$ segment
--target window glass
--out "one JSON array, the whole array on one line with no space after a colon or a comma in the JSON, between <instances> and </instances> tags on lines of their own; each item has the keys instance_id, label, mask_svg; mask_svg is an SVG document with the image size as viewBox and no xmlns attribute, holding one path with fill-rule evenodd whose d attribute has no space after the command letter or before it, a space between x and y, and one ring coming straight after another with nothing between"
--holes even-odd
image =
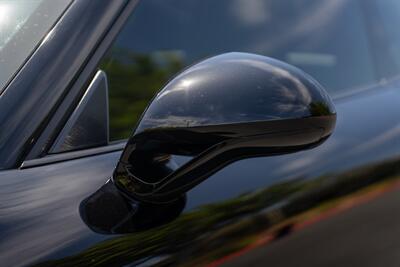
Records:
<instances>
[{"instance_id":1,"label":"window glass","mask_svg":"<svg viewBox=\"0 0 400 267\"><path fill-rule=\"evenodd\" d=\"M151 98L170 78L184 67L204 58L226 52L249 52L273 57L299 67L321 82L331 94L344 90L373 83L378 80L372 58L362 9L358 1L329 0L150 0L145 0L140 3L125 27L120 34L100 66L107 72L110 87L110 135L112 140L127 138Z\"/></svg>"},{"instance_id":2,"label":"window glass","mask_svg":"<svg viewBox=\"0 0 400 267\"><path fill-rule=\"evenodd\" d=\"M391 66L396 70L400 70L400 36L399 32L398 25L400 25L400 1L396 0L381 0L376 2L377 8L379 12L380 19L382 20L383 28L377 29L382 31L387 35L387 40L385 40L385 44L389 53L389 55L394 63L395 67Z\"/></svg>"},{"instance_id":3,"label":"window glass","mask_svg":"<svg viewBox=\"0 0 400 267\"><path fill-rule=\"evenodd\" d=\"M65 9L72 0L0 0L0 80L0 95L3 88L12 77L12 76L23 63L42 39Z\"/></svg>"}]
</instances>

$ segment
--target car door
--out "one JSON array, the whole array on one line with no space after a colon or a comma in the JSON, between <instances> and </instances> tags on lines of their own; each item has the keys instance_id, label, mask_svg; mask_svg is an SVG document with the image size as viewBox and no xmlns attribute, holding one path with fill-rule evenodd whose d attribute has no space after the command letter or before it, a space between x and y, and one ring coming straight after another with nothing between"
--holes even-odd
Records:
<instances>
[{"instance_id":1,"label":"car door","mask_svg":"<svg viewBox=\"0 0 400 267\"><path fill-rule=\"evenodd\" d=\"M8 265L69 266L218 266L222 265L245 266L397 266L399 261L399 217L395 211L399 204L399 118L399 89L396 38L391 27L399 9L397 3L388 1L378 6L372 1L287 1L259 0L206 1L148 0L139 3L128 20L124 21L135 5L131 3L114 7L114 19L109 22L111 35L107 35L104 24L102 34L92 36L93 48L78 65L80 75L71 79L77 83L69 92L79 91L74 98L67 95L43 127L35 143L24 156L21 164L0 171L1 234L0 261ZM230 51L250 52L277 58L304 70L319 81L334 99L338 118L335 132L325 143L313 149L292 154L245 160L229 165L188 192L185 199L175 205L151 206L142 217L134 217L135 210L110 180L125 143L148 103L157 91L179 71L203 58ZM109 143L89 143L94 140L79 135L65 146L65 139L77 124L85 128L89 136L98 136L100 127L89 127L79 115L103 114L108 102L84 92L103 90L105 80L108 86L109 126ZM77 1L75 19L88 10L103 17L112 16L97 4L87 10L83 8L88 1ZM187 161L187 157L175 157L177 164ZM61 71L55 80L66 76ZM59 57L67 60L68 53Z\"/></svg>"}]
</instances>

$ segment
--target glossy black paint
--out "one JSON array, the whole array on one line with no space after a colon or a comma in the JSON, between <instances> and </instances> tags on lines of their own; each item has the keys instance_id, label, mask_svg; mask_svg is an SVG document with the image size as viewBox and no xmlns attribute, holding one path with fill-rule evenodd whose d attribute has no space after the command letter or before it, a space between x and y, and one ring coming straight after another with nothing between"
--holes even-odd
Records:
<instances>
[{"instance_id":1,"label":"glossy black paint","mask_svg":"<svg viewBox=\"0 0 400 267\"><path fill-rule=\"evenodd\" d=\"M82 219L90 229L97 233L106 234L124 234L147 230L153 228L169 223L178 217L186 206L186 198L183 196L173 201L166 203L162 203L153 204L140 201L136 201L128 199L116 188L111 180L110 180L93 194L81 202L80 207L80 214Z\"/></svg>"},{"instance_id":2,"label":"glossy black paint","mask_svg":"<svg viewBox=\"0 0 400 267\"><path fill-rule=\"evenodd\" d=\"M397 115L400 111L400 82L396 80L386 84L382 84L334 101L339 115L336 130L326 142L318 147L297 153L237 162L220 171L188 192L184 210L175 220L156 228L139 228L129 220L130 208L123 210L124 203L114 202L118 207L101 202L95 207L89 220L82 220L83 207L91 196L101 197L102 191L97 189L106 186L121 153L104 148L54 155L39 159L25 161L22 168L0 171L0 264L6 266L121 266L125 265L228 266L398 266L400 241L398 208L400 204L400 121ZM114 210L120 210L123 214L116 217ZM104 218L107 214L114 215L114 219ZM8 104L2 102L1 108Z\"/></svg>"},{"instance_id":3,"label":"glossy black paint","mask_svg":"<svg viewBox=\"0 0 400 267\"><path fill-rule=\"evenodd\" d=\"M134 228L132 221L126 220L116 222L118 217L130 218L132 209L126 209L126 213L115 217L115 221L106 215L115 214L115 210L125 212L118 202L108 206L105 198L94 208L90 221L82 221L79 208L94 194L100 199L98 189L104 186L120 156L121 152L116 152L18 170L1 171L0 184L0 262L9 266L27 265L50 266L117 266L144 263L149 265L162 264L184 265L229 264L236 266L260 265L297 266L345 266L350 262L358 266L398 266L399 227L400 219L396 211L400 203L399 195L400 122L398 116L387 116L399 112L400 86L399 82L334 101L339 116L334 134L323 144L316 148L298 153L238 162L217 173L188 192L185 209L174 221L157 228ZM134 232L128 235L109 235L118 232ZM250 239L240 246L236 240ZM302 189L298 186L303 182L309 185ZM301 208L294 209L297 202Z\"/></svg>"},{"instance_id":4,"label":"glossy black paint","mask_svg":"<svg viewBox=\"0 0 400 267\"><path fill-rule=\"evenodd\" d=\"M60 153L73 150L86 149L92 147L107 146L109 139L108 131L109 127L108 94L108 86L106 74L102 71L98 71L91 82L81 100L55 141L49 153Z\"/></svg>"},{"instance_id":5,"label":"glossy black paint","mask_svg":"<svg viewBox=\"0 0 400 267\"><path fill-rule=\"evenodd\" d=\"M113 179L117 186L133 198L151 202L162 202L174 200L231 162L246 158L275 155L299 151L320 144L332 134L336 120L336 115L332 102L321 85L302 71L283 62L266 57L247 53L227 53L204 60L189 68L170 81L157 95L146 110L134 134L129 140L114 174ZM195 157L181 167L174 167L170 159L172 154Z\"/></svg>"},{"instance_id":6,"label":"glossy black paint","mask_svg":"<svg viewBox=\"0 0 400 267\"><path fill-rule=\"evenodd\" d=\"M78 104L82 96L94 75L98 69L99 62L122 27L136 5L138 1L136 0L132 0L127 2L123 9L120 12L104 35L93 53L88 59L82 69L80 70L79 75L60 104L52 115L44 129L38 137L36 142L30 150L25 159L30 160L45 157L50 149L54 141L64 126L70 115ZM92 13L95 17L98 13Z\"/></svg>"},{"instance_id":7,"label":"glossy black paint","mask_svg":"<svg viewBox=\"0 0 400 267\"><path fill-rule=\"evenodd\" d=\"M0 170L19 166L23 158L36 141L51 117L67 93L73 82L77 77L85 64L93 53L95 49L127 2L122 0L114 1L74 1L60 20L48 34L26 64L0 96L0 125L4 130L0 131ZM79 98L74 97L77 103L83 92L81 87ZM73 107L68 107L72 113Z\"/></svg>"}]
</instances>

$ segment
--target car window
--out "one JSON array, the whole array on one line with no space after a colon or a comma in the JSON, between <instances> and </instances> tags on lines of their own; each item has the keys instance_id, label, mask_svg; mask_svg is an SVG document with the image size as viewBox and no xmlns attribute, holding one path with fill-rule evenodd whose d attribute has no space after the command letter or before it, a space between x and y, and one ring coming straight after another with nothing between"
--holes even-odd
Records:
<instances>
[{"instance_id":1,"label":"car window","mask_svg":"<svg viewBox=\"0 0 400 267\"><path fill-rule=\"evenodd\" d=\"M33 50L39 43L68 5L73 0L0 0L0 64L1 68L0 75L0 95L4 87L23 63Z\"/></svg>"},{"instance_id":2,"label":"car window","mask_svg":"<svg viewBox=\"0 0 400 267\"><path fill-rule=\"evenodd\" d=\"M110 136L112 140L127 138L151 98L172 76L187 66L204 58L222 53L235 51L255 53L279 59L299 67L317 79L332 94L375 83L381 79L377 73L369 42L368 29L360 1L329 0L192 0L147 0L140 3L102 62L100 67L107 72L109 83L110 125Z\"/></svg>"},{"instance_id":3,"label":"car window","mask_svg":"<svg viewBox=\"0 0 400 267\"><path fill-rule=\"evenodd\" d=\"M398 71L400 68L400 36L399 31L397 25L400 25L400 1L396 0L381 0L376 2L378 13L382 22L383 26L380 30L384 32L387 36L386 45L390 55L395 65L391 67L395 69L395 75L398 75Z\"/></svg>"}]
</instances>

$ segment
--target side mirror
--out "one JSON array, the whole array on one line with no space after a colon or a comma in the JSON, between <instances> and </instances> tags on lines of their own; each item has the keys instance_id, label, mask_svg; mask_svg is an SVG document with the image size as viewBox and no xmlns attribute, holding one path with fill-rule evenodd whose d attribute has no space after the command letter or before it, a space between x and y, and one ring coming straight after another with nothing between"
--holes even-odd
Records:
<instances>
[{"instance_id":1,"label":"side mirror","mask_svg":"<svg viewBox=\"0 0 400 267\"><path fill-rule=\"evenodd\" d=\"M247 53L227 53L204 60L180 73L163 88L152 101L143 115L136 129L127 144L113 175L113 180L118 189L131 198L142 201L156 203L173 201L179 198L192 188L231 162L245 158L276 155L295 152L317 146L329 137L333 131L336 120L336 113L330 98L320 84L304 72L283 62L266 57ZM181 166L174 166L171 161L173 154L194 157Z\"/></svg>"}]
</instances>

